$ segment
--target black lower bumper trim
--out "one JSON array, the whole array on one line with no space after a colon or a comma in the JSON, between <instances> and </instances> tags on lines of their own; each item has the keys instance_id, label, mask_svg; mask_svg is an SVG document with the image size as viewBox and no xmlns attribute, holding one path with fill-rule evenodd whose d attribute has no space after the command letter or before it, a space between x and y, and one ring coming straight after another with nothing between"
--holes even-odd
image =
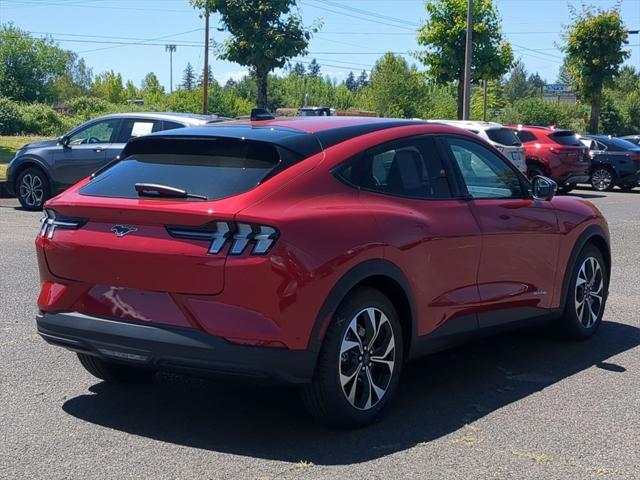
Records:
<instances>
[{"instance_id":1,"label":"black lower bumper trim","mask_svg":"<svg viewBox=\"0 0 640 480\"><path fill-rule=\"evenodd\" d=\"M229 377L243 377L289 384L307 383L312 377L317 355L312 351L234 345L219 337L212 336L194 329L135 323L89 316L78 313L48 313L36 316L38 333L49 343L75 351L98 356L105 360L165 370Z\"/></svg>"}]
</instances>

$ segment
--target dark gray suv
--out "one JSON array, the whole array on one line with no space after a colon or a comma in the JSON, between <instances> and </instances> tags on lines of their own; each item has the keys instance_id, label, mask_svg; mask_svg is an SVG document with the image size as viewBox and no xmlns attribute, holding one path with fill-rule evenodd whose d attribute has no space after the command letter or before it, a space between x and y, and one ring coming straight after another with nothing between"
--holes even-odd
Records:
<instances>
[{"instance_id":1,"label":"dark gray suv","mask_svg":"<svg viewBox=\"0 0 640 480\"><path fill-rule=\"evenodd\" d=\"M221 117L176 113L122 113L102 116L89 121L73 129L55 140L37 142L26 145L18 150L8 166L6 188L10 194L15 194L24 208L28 210L40 210L44 202L92 173L115 158L121 151L129 139L157 131L200 125L223 120Z\"/></svg>"}]
</instances>

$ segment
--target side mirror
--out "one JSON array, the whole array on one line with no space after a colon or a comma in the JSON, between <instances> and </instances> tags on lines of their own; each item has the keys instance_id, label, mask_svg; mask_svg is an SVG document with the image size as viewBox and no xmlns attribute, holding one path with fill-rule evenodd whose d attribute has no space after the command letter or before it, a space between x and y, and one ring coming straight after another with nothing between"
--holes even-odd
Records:
<instances>
[{"instance_id":1,"label":"side mirror","mask_svg":"<svg viewBox=\"0 0 640 480\"><path fill-rule=\"evenodd\" d=\"M63 135L57 138L57 142L65 148L67 148L69 144L69 139L67 136Z\"/></svg>"},{"instance_id":2,"label":"side mirror","mask_svg":"<svg viewBox=\"0 0 640 480\"><path fill-rule=\"evenodd\" d=\"M532 187L531 191L533 196L535 199L548 201L552 199L555 195L557 191L558 187L556 182L548 177L540 176L536 176L532 181Z\"/></svg>"}]
</instances>

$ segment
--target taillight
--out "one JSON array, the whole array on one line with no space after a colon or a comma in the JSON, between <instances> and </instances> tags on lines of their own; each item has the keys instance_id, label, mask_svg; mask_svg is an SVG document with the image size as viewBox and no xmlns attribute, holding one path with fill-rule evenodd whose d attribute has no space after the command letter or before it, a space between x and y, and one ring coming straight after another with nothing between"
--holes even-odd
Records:
<instances>
[{"instance_id":1,"label":"taillight","mask_svg":"<svg viewBox=\"0 0 640 480\"><path fill-rule=\"evenodd\" d=\"M50 209L45 209L44 214L40 221L41 225L39 236L45 238L52 239L56 230L57 229L76 230L82 227L88 220L62 216L54 210Z\"/></svg>"},{"instance_id":2,"label":"taillight","mask_svg":"<svg viewBox=\"0 0 640 480\"><path fill-rule=\"evenodd\" d=\"M218 254L226 244L230 243L229 254L234 255L241 255L251 244L251 255L261 255L267 253L277 240L279 233L274 227L250 223L218 221L198 227L172 226L166 226L168 233L175 238L182 238L196 240L206 240L210 242L208 252L212 254Z\"/></svg>"}]
</instances>

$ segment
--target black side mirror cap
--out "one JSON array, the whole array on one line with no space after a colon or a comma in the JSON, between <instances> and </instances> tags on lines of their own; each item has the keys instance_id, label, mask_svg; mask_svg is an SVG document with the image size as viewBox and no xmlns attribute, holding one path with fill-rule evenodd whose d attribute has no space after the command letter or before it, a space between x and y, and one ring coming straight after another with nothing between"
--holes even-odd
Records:
<instances>
[{"instance_id":1,"label":"black side mirror cap","mask_svg":"<svg viewBox=\"0 0 640 480\"><path fill-rule=\"evenodd\" d=\"M61 145L66 148L69 144L69 139L67 136L63 135L57 138L57 142Z\"/></svg>"},{"instance_id":2,"label":"black side mirror cap","mask_svg":"<svg viewBox=\"0 0 640 480\"><path fill-rule=\"evenodd\" d=\"M540 200L550 201L557 193L558 187L557 183L553 180L547 177L543 176L537 176L533 178L531 192L534 198Z\"/></svg>"}]
</instances>

